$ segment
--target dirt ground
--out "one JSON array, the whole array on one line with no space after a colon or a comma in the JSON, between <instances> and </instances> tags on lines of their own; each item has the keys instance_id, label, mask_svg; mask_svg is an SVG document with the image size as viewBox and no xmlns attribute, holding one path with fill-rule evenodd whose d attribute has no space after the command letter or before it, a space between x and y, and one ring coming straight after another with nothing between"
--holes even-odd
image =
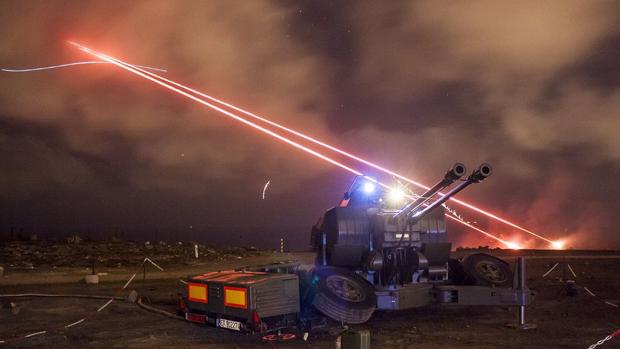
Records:
<instances>
[{"instance_id":1,"label":"dirt ground","mask_svg":"<svg viewBox=\"0 0 620 349\"><path fill-rule=\"evenodd\" d=\"M620 327L620 309L606 303L620 304L620 253L521 251L527 256L528 285L539 294L527 311L527 320L538 327L530 330L514 330L504 325L516 321L516 309L497 307L432 307L396 312L376 312L368 323L352 327L371 330L372 348L586 348ZM95 311L107 301L92 299L20 297L0 297L0 341L45 330L46 334L0 343L0 348L191 348L335 348L335 340L341 326L332 322L327 328L311 333L306 343L300 339L285 342L265 343L257 336L189 323L148 312L129 302L117 300L100 312ZM121 261L98 267L101 281L98 285L86 285L80 281L88 271L86 264L79 267L57 266L43 263L25 268L9 258L4 244L4 255L0 263L5 269L0 281L0 294L35 293L109 295L117 292L137 269L143 257L122 256ZM240 252L232 253L216 251L197 260L187 253L178 258L159 258L151 252L151 257L165 269L163 273L152 266L146 267L146 280L141 271L122 296L126 296L129 290L135 290L153 306L174 312L179 280L193 274L275 261L294 260L310 264L314 258L311 253ZM541 275L557 262L568 262L577 274L576 281L580 291L577 297L565 296L561 279L564 270L560 266L544 280ZM620 348L620 338L616 338L600 348ZM86 321L67 329L62 327L86 316ZM512 263L515 254L495 251ZM590 296L583 286L597 296Z\"/></svg>"}]
</instances>

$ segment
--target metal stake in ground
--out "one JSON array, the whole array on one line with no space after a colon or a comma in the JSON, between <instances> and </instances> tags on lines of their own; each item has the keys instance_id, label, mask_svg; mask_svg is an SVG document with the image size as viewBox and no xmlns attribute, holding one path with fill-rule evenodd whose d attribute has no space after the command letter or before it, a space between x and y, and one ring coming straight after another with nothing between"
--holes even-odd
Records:
<instances>
[{"instance_id":1,"label":"metal stake in ground","mask_svg":"<svg viewBox=\"0 0 620 349\"><path fill-rule=\"evenodd\" d=\"M517 323L513 324L509 324L506 326L524 330L536 328L536 325L531 323L526 323L525 316L525 306L527 303L527 296L528 298L526 283L526 267L525 258L521 256L522 257L517 257L516 266L515 265L516 270L514 283L517 284L517 294L519 307L518 310L518 319Z\"/></svg>"}]
</instances>

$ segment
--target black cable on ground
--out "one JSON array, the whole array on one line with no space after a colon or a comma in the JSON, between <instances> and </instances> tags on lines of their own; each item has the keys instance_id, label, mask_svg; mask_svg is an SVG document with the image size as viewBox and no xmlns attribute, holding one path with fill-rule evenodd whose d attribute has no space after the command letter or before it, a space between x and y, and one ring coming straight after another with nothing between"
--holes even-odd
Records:
<instances>
[{"instance_id":1,"label":"black cable on ground","mask_svg":"<svg viewBox=\"0 0 620 349\"><path fill-rule=\"evenodd\" d=\"M0 294L0 298L28 297L55 297L74 298L97 299L105 299L107 300L112 299L122 301L126 300L125 298L121 297L108 296L100 295L93 295L71 294L50 294L28 293L22 294Z\"/></svg>"},{"instance_id":2,"label":"black cable on ground","mask_svg":"<svg viewBox=\"0 0 620 349\"><path fill-rule=\"evenodd\" d=\"M141 308L150 312L165 316L173 319L185 321L185 318L176 314L154 307L147 305L143 303L141 298L138 298L136 302L137 305Z\"/></svg>"}]
</instances>

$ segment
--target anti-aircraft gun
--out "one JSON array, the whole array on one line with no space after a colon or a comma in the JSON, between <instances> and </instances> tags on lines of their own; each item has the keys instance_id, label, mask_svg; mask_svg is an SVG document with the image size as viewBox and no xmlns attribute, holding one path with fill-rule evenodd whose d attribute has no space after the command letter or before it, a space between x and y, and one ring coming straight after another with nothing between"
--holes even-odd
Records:
<instances>
[{"instance_id":1,"label":"anti-aircraft gun","mask_svg":"<svg viewBox=\"0 0 620 349\"><path fill-rule=\"evenodd\" d=\"M235 270L215 271L189 277L180 290L179 311L188 321L239 331L267 333L294 326L309 330L326 318L317 314L314 309L335 320L354 324L366 322L376 310L397 310L437 304L521 306L522 310L533 294L525 286L524 273L520 272L517 281L507 262L490 255L481 253L471 254L460 260L451 257L451 243L447 241L444 202L470 185L480 182L492 174L491 166L484 164L464 179L466 167L458 162L449 169L440 181L419 196L410 196L408 201L392 202L374 179L358 176L338 206L327 210L312 230L312 240L317 256L316 266L308 268L297 263L273 263L266 265L241 267ZM449 189L445 194L440 192Z\"/></svg>"},{"instance_id":2,"label":"anti-aircraft gun","mask_svg":"<svg viewBox=\"0 0 620 349\"><path fill-rule=\"evenodd\" d=\"M464 305L522 305L528 301L526 295L530 292L522 288L517 291L514 276L508 263L491 255L478 253L466 256L462 261L451 257L451 243L447 241L444 202L472 184L481 182L492 174L491 165L483 164L465 178L466 168L462 163L457 163L449 169L441 180L422 194L399 206L387 199L388 194L379 187L373 179L366 177L358 177L345 194L339 205L328 210L313 227L311 240L317 253L317 266L314 272L315 294L311 303L322 313L336 320L352 323L361 323L367 321L376 309L395 310L412 308L435 303L452 303ZM445 194L439 192L457 183Z\"/></svg>"}]
</instances>

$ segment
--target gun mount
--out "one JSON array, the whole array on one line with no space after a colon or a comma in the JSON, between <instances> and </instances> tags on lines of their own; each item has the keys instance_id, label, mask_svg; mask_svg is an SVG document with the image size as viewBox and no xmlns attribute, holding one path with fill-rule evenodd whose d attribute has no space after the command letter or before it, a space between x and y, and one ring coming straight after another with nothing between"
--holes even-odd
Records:
<instances>
[{"instance_id":1,"label":"gun mount","mask_svg":"<svg viewBox=\"0 0 620 349\"><path fill-rule=\"evenodd\" d=\"M446 173L444 177L420 196L410 197L411 201L398 208L392 208L383 200L384 192L377 192L371 181L364 183L356 180L338 206L328 210L313 228L312 239L317 255L317 263L325 268L318 275L334 282L325 289L328 294L331 287L340 287L340 294L345 291L361 296L366 286L353 282L356 277L373 286L377 302L376 307L380 309L402 309L425 305L434 301L444 303L456 299L457 303L502 303L487 297L496 292L487 292L486 286L511 287L513 280L512 273L507 263L490 255L478 254L463 263L450 257L452 243L447 242L444 203L449 199L472 184L481 182L492 174L492 166L483 163L465 179L444 194L439 192L451 186L465 175L466 169L462 163L456 163ZM338 307L334 297L329 302L323 295L317 294L314 305L319 310L330 317L354 323L366 321L372 312L352 312L350 302L344 307ZM476 268L483 264L488 265L501 276L496 278L482 276ZM462 291L459 283L468 283L480 289L466 288L468 297L454 298L454 292ZM472 300L471 295L482 295ZM514 290L507 289L508 294Z\"/></svg>"},{"instance_id":2,"label":"gun mount","mask_svg":"<svg viewBox=\"0 0 620 349\"><path fill-rule=\"evenodd\" d=\"M439 191L448 187L463 176L466 170L464 165L457 163L448 170L443 179L419 197L398 210L390 209L380 197L381 193L371 192L365 189L365 183L358 183L352 187L338 207L328 210L315 227L315 234L325 233L325 245L319 251L325 264L342 267L354 267L367 264L369 256L375 264L379 254L389 259L393 253L392 249L399 248L399 253L408 248L409 253L415 255L429 243L438 244L443 251L442 255L449 255L451 245L445 241L445 226L444 209L440 206L447 200L473 183L478 183L492 174L492 168L484 163L464 181L445 194L434 200ZM384 265L391 265L393 260L383 260ZM315 246L322 240L315 235Z\"/></svg>"}]
</instances>

